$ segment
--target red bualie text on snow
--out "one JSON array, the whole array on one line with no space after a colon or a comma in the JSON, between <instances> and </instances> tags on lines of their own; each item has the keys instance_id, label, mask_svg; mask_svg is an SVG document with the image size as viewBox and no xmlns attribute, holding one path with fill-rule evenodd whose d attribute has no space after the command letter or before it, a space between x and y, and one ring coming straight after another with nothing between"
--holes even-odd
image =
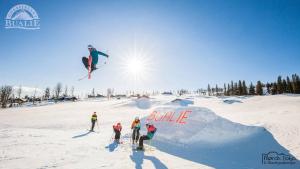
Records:
<instances>
[{"instance_id":1,"label":"red bualie text on snow","mask_svg":"<svg viewBox=\"0 0 300 169\"><path fill-rule=\"evenodd\" d=\"M175 112L171 112L173 111L168 112L164 112L154 111L150 114L146 120L148 121L165 122L175 123L182 124L186 124L188 117L192 112L191 110L183 110L185 111Z\"/></svg>"}]
</instances>

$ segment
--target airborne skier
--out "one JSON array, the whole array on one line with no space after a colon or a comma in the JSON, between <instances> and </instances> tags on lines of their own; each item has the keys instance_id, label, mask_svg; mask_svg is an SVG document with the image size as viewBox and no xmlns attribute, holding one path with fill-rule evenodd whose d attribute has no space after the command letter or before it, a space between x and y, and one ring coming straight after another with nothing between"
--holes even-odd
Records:
<instances>
[{"instance_id":1,"label":"airborne skier","mask_svg":"<svg viewBox=\"0 0 300 169\"><path fill-rule=\"evenodd\" d=\"M98 55L100 55L104 56L108 58L110 56L102 52L95 50L97 49L92 46L93 45L88 45L88 49L90 53L89 58L85 57L82 57L82 61L84 65L89 72L89 79L90 77L91 72L97 69L96 64L97 66L98 60Z\"/></svg>"}]
</instances>

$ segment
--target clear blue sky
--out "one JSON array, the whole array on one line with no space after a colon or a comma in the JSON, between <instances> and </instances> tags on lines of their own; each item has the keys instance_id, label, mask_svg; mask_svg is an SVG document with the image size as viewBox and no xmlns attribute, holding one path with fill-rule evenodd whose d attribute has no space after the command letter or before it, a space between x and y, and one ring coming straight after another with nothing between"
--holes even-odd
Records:
<instances>
[{"instance_id":1,"label":"clear blue sky","mask_svg":"<svg viewBox=\"0 0 300 169\"><path fill-rule=\"evenodd\" d=\"M221 85L232 80L244 79L248 82L257 80L272 81L279 75L285 76L300 72L300 1L294 0L230 0L226 1L220 0L129 0L114 1L70 0L17 1L11 0L1 0L0 9L0 60L0 84L35 86L42 88L48 86L53 87L58 81L69 86L74 85L77 90L89 90L94 87L99 91L111 87L117 90L128 89L177 89L181 88L196 89L202 87L206 88L208 83ZM131 51L135 47L143 51L151 62L151 70L147 81L143 81L136 85L123 77L123 70L120 66L124 60L126 51ZM11 7L21 3L32 6L37 12L41 20L41 30L4 29L4 18ZM81 62L81 57L88 55L87 44L92 44L98 49L109 53L111 57L108 64L94 73L91 80L76 80L87 73Z\"/></svg>"}]
</instances>

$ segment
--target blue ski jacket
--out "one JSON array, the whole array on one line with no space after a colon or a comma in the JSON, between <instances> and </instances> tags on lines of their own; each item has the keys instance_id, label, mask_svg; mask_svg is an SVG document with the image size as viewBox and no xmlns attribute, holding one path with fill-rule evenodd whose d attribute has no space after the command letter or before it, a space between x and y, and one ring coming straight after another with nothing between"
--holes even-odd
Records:
<instances>
[{"instance_id":1,"label":"blue ski jacket","mask_svg":"<svg viewBox=\"0 0 300 169\"><path fill-rule=\"evenodd\" d=\"M98 62L98 55L102 55L103 56L108 57L108 55L99 51L98 51L94 48L90 53L90 54L92 57L92 64L96 65Z\"/></svg>"}]
</instances>

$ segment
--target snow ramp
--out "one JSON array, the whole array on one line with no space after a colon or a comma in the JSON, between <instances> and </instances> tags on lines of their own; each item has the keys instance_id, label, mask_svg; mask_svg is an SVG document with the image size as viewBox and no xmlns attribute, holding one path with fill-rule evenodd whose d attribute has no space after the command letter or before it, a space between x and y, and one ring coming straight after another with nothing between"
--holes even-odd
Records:
<instances>
[{"instance_id":1,"label":"snow ramp","mask_svg":"<svg viewBox=\"0 0 300 169\"><path fill-rule=\"evenodd\" d=\"M299 168L299 161L293 156L282 146L275 140L271 133L262 127L252 126L248 126L230 121L217 115L209 109L202 107L190 107L167 106L156 108L149 116L142 119L142 124L148 123L152 123L157 127L157 131L151 143L151 145L162 151L166 152L173 155L216 168L240 169L241 168ZM291 161L296 164L284 164L280 165L264 164L264 155L271 152L275 152L283 154L295 159ZM142 134L147 131L142 130Z\"/></svg>"}]
</instances>

